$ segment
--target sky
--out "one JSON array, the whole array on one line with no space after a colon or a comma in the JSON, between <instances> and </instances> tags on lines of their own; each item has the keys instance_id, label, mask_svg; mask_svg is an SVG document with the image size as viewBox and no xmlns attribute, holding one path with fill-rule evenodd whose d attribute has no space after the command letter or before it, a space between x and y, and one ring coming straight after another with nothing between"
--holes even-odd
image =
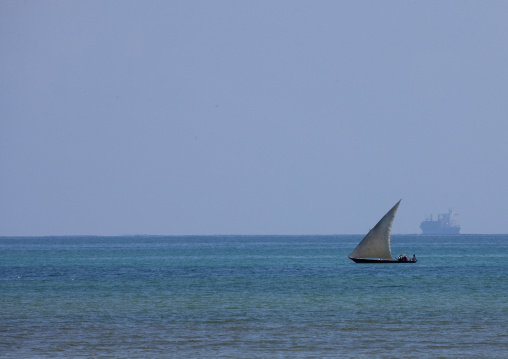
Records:
<instances>
[{"instance_id":1,"label":"sky","mask_svg":"<svg viewBox=\"0 0 508 359\"><path fill-rule=\"evenodd\" d=\"M428 216L454 209L463 233L508 234L508 1L142 1L33 1L1 0L0 5L0 236L72 235L315 234L365 234L398 200L402 199L391 233L420 234L420 222Z\"/></svg>"}]
</instances>

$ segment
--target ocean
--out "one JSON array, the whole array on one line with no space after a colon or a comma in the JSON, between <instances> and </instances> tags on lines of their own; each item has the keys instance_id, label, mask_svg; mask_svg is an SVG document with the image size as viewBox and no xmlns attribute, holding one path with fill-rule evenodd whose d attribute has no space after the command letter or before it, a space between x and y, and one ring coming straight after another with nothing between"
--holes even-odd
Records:
<instances>
[{"instance_id":1,"label":"ocean","mask_svg":"<svg viewBox=\"0 0 508 359\"><path fill-rule=\"evenodd\" d=\"M326 236L136 236L114 237L81 236L47 237L0 237L0 358L64 358L87 357L128 358L378 358L408 357L431 358L508 358L508 235L469 235L447 236L392 235L392 254L416 254L417 264L357 264L346 258L364 236L357 235L330 235Z\"/></svg>"}]
</instances>

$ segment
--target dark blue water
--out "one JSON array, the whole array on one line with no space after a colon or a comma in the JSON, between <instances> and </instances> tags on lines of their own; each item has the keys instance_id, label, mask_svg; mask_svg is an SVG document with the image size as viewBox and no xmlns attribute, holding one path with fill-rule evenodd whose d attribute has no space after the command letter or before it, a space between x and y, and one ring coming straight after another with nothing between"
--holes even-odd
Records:
<instances>
[{"instance_id":1,"label":"dark blue water","mask_svg":"<svg viewBox=\"0 0 508 359\"><path fill-rule=\"evenodd\" d=\"M458 357L505 358L508 344L508 235L465 235L446 237L404 236L396 235L391 237L393 255L415 253L419 260L416 264L356 264L346 258L363 236L300 236L72 237L0 238L0 358L67 358L71 357L152 358L287 358Z\"/></svg>"}]
</instances>

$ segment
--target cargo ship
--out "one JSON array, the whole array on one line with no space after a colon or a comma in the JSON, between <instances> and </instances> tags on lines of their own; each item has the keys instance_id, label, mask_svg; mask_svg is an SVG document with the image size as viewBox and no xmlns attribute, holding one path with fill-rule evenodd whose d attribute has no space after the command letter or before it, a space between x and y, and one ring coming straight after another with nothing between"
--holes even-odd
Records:
<instances>
[{"instance_id":1,"label":"cargo ship","mask_svg":"<svg viewBox=\"0 0 508 359\"><path fill-rule=\"evenodd\" d=\"M423 221L420 226L424 235L448 235L459 234L460 230L460 225L455 221L453 212L450 209L448 213L438 214L437 220L433 220L432 215Z\"/></svg>"}]
</instances>

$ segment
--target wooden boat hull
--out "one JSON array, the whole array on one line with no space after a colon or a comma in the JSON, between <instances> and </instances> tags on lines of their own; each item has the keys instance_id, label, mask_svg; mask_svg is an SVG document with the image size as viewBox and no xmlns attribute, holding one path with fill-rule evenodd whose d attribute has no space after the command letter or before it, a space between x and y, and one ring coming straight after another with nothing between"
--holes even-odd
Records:
<instances>
[{"instance_id":1,"label":"wooden boat hull","mask_svg":"<svg viewBox=\"0 0 508 359\"><path fill-rule=\"evenodd\" d=\"M396 259L383 259L377 258L379 259L373 258L354 258L348 257L356 263L404 263L406 264L411 263L415 263L418 261L410 261L412 260L406 261L400 261Z\"/></svg>"}]
</instances>

